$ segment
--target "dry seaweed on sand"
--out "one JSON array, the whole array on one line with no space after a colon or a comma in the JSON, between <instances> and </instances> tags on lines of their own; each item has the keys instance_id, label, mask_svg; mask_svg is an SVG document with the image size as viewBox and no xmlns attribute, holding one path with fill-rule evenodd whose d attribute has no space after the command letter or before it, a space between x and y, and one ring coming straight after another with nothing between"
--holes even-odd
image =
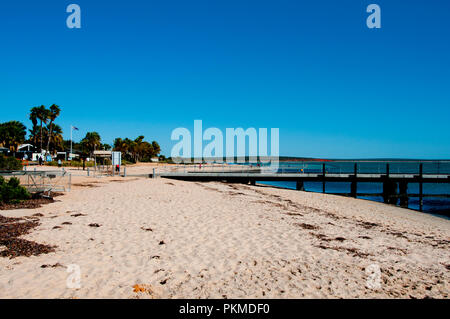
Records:
<instances>
[{"instance_id":1,"label":"dry seaweed on sand","mask_svg":"<svg viewBox=\"0 0 450 319\"><path fill-rule=\"evenodd\" d=\"M33 198L13 203L0 203L0 210L26 209L33 209L42 207L44 205L52 203L56 200L53 199L64 194L62 193L55 192L51 194L51 197L43 196L42 195L44 194L35 194L34 193ZM35 214L36 216L39 214Z\"/></svg>"},{"instance_id":2,"label":"dry seaweed on sand","mask_svg":"<svg viewBox=\"0 0 450 319\"><path fill-rule=\"evenodd\" d=\"M37 256L41 254L46 254L54 251L55 246L46 245L19 238L19 237L30 233L32 229L36 228L40 223L36 221L25 221L21 218L9 218L0 215L0 245L7 247L0 252L0 256L13 258L21 256Z\"/></svg>"},{"instance_id":3,"label":"dry seaweed on sand","mask_svg":"<svg viewBox=\"0 0 450 319\"><path fill-rule=\"evenodd\" d=\"M320 228L320 227L314 225L303 223L295 223L296 226L306 229L311 230L316 230Z\"/></svg>"},{"instance_id":4,"label":"dry seaweed on sand","mask_svg":"<svg viewBox=\"0 0 450 319\"><path fill-rule=\"evenodd\" d=\"M87 216L86 214L78 213L77 214L73 214L70 216L74 217Z\"/></svg>"},{"instance_id":5,"label":"dry seaweed on sand","mask_svg":"<svg viewBox=\"0 0 450 319\"><path fill-rule=\"evenodd\" d=\"M57 263L52 265L48 264L41 265L41 268L50 268L65 267L59 263Z\"/></svg>"}]
</instances>

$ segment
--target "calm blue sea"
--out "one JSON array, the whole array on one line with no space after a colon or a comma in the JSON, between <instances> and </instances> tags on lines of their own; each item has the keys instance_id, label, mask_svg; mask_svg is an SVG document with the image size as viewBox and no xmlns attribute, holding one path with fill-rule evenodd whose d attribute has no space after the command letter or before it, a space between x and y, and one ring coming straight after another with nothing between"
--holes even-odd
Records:
<instances>
[{"instance_id":1,"label":"calm blue sea","mask_svg":"<svg viewBox=\"0 0 450 319\"><path fill-rule=\"evenodd\" d=\"M389 163L389 170L391 174L401 173L418 174L420 162L416 161L393 161L380 163L380 162L362 162L357 162L357 169L358 173L386 173L387 167L386 163ZM423 201L423 212L441 216L441 217L450 218L450 198L442 197L425 197ZM322 163L314 162L281 162L279 172L311 172L322 172ZM357 183L357 189L359 193L380 193L380 196L357 196L361 198L379 202L383 202L382 191L382 183ZM450 174L450 162L444 161L439 162L422 162L424 174ZM354 172L355 162L326 162L326 173L350 173ZM425 183L423 189L423 194L450 194L450 183L429 184ZM344 182L326 182L325 189L327 193L350 193L350 183ZM296 182L268 182L260 181L259 183L290 189L296 189ZM317 192L322 192L322 182L306 182L304 185L306 191ZM413 197L409 197L408 208L416 210L419 210L419 198ZM408 184L408 194L419 194L419 187L418 183Z\"/></svg>"}]
</instances>

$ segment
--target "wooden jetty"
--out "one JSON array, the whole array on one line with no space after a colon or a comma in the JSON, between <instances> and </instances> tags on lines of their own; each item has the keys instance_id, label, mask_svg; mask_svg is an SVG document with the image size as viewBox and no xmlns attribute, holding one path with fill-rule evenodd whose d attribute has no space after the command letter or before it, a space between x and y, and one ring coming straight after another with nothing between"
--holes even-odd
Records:
<instances>
[{"instance_id":1,"label":"wooden jetty","mask_svg":"<svg viewBox=\"0 0 450 319\"><path fill-rule=\"evenodd\" d=\"M189 181L220 181L234 183L254 184L259 181L289 181L296 182L296 190L304 190L304 182L322 182L322 193L326 192L325 185L329 182L350 182L350 193L333 193L337 195L344 195L353 197L362 196L382 196L385 203L392 204L396 204L400 200L400 206L404 207L408 207L408 201L410 197L415 197L419 198L420 211L423 209L423 201L424 197L450 197L450 194L424 194L422 186L426 183L450 183L450 174L423 174L423 163L419 164L419 172L415 174L413 173L390 173L390 163L386 163L386 171L383 173L358 173L358 163L354 163L354 171L351 173L332 173L328 172L326 167L327 163L323 163L321 172L289 172L285 173L281 172L266 172L262 169L238 170L224 172L216 171L166 172L154 175L166 178ZM358 183L362 182L377 183L382 183L383 187L382 193L362 193L358 192ZM419 194L414 194L408 193L408 184L416 182L419 186ZM153 173L148 176L152 177Z\"/></svg>"}]
</instances>

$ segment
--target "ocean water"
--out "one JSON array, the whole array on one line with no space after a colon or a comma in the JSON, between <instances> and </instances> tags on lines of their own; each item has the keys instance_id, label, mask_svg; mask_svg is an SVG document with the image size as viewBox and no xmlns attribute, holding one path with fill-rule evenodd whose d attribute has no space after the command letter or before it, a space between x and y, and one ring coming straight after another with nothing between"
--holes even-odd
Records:
<instances>
[{"instance_id":1,"label":"ocean water","mask_svg":"<svg viewBox=\"0 0 450 319\"><path fill-rule=\"evenodd\" d=\"M385 174L388 168L391 174L403 173L408 174L419 174L419 167L422 162L423 174L450 174L450 162L446 161L428 161L424 162L414 161L393 161L383 162L357 161L357 173L376 173ZM423 202L423 212L446 218L450 218L450 198L446 197L424 197ZM279 172L284 173L304 172L307 173L322 173L323 162L281 162ZM372 183L362 182L357 184L357 189L358 193L379 193L379 196L356 196L360 198L379 202L383 202L382 191L382 183ZM353 173L355 168L355 161L336 162L325 162L326 173ZM423 183L423 195L432 194L450 194L450 183ZM325 187L326 193L350 193L350 182L326 182ZM260 183L288 189L296 189L296 182L291 182L257 181ZM305 191L318 192L322 192L322 182L304 182ZM416 210L419 210L419 198L415 197L409 197L408 208ZM407 194L419 194L419 183L408 183Z\"/></svg>"}]
</instances>

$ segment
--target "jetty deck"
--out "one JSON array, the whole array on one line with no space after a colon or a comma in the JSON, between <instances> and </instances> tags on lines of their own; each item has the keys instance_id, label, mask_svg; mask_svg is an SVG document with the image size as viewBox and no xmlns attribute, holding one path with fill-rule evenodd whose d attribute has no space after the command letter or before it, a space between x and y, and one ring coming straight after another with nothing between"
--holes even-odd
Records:
<instances>
[{"instance_id":1,"label":"jetty deck","mask_svg":"<svg viewBox=\"0 0 450 319\"><path fill-rule=\"evenodd\" d=\"M350 192L346 193L334 193L334 194L354 197L361 196L383 196L385 203L395 204L400 200L400 206L407 207L409 198L414 197L419 198L420 211L423 209L423 198L428 197L450 197L450 194L424 194L422 186L426 183L450 183L450 173L443 173L423 174L423 164L419 165L418 173L391 173L389 164L386 165L386 169L384 173L362 173L358 172L358 164L355 163L353 173L341 173L327 172L326 164L324 163L320 172L286 172L282 170L275 172L270 172L263 168L258 169L252 168L239 170L239 169L227 171L190 170L155 173L155 177L160 177L188 181L199 181L204 182L219 181L231 183L241 183L254 185L258 182L281 181L287 181L296 182L296 190L305 190L304 185L305 182L318 182L322 183L322 192L326 194L326 183L333 182L346 182L350 183ZM382 183L383 187L382 193L364 193L358 192L358 183ZM419 187L419 193L408 193L408 184L411 183L417 183Z\"/></svg>"}]
</instances>

